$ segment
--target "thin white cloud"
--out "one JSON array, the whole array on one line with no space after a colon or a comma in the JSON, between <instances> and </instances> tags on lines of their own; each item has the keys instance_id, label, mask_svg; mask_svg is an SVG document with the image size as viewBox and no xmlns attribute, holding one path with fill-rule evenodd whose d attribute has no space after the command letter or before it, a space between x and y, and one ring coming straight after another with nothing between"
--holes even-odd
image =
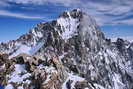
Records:
<instances>
[{"instance_id":1,"label":"thin white cloud","mask_svg":"<svg viewBox=\"0 0 133 89\"><path fill-rule=\"evenodd\" d=\"M122 19L129 16L130 14L131 16L131 12L133 15L132 10L133 12L133 4L132 6L133 0L109 0L111 1L107 3L103 2L99 3L101 2L86 2L85 4L83 3L81 8L85 9L85 11L94 16L96 19L98 23L98 24L102 25L106 25L106 24L110 25L123 24L127 24L126 22L128 22L128 24L132 24L133 24L132 22L133 21L129 19L125 19L127 20L120 23L120 20L118 19Z\"/></svg>"},{"instance_id":2,"label":"thin white cloud","mask_svg":"<svg viewBox=\"0 0 133 89\"><path fill-rule=\"evenodd\" d=\"M133 25L133 19L125 19L121 20L118 20L113 23L120 24L124 24Z\"/></svg>"},{"instance_id":3,"label":"thin white cloud","mask_svg":"<svg viewBox=\"0 0 133 89\"><path fill-rule=\"evenodd\" d=\"M24 14L18 13L14 13L4 10L0 10L0 15L3 16L7 16L19 18L30 19L43 19L43 17L33 16L29 16Z\"/></svg>"},{"instance_id":4,"label":"thin white cloud","mask_svg":"<svg viewBox=\"0 0 133 89\"><path fill-rule=\"evenodd\" d=\"M72 8L78 8L82 9L86 12L94 17L95 17L95 18L98 23L98 24L102 25L106 25L109 24L107 25L113 24L111 25L118 24L126 24L126 22L128 22L128 24L133 24L133 23L129 23L133 21L129 20L129 21L124 21L120 23L119 20L120 22L119 18L121 18L121 19L128 16L131 12L132 14L133 6L133 0L109 0L105 1L105 0L98 1L98 0L94 2L92 1L94 0L6 0L4 1L11 2L19 4L27 4L42 5L50 3L55 5L59 5L62 4L60 5L67 7L65 6ZM25 17L23 14L22 17L24 17ZM20 14L19 16L21 17L21 16ZM26 18L28 17L26 16Z\"/></svg>"},{"instance_id":5,"label":"thin white cloud","mask_svg":"<svg viewBox=\"0 0 133 89\"><path fill-rule=\"evenodd\" d=\"M6 7L10 6L7 2L0 0L0 7Z\"/></svg>"},{"instance_id":6,"label":"thin white cloud","mask_svg":"<svg viewBox=\"0 0 133 89\"><path fill-rule=\"evenodd\" d=\"M69 5L80 3L82 1L78 0L6 0L8 1L17 3L22 4L36 4L41 5L49 3L56 4L62 4L66 6L71 6Z\"/></svg>"},{"instance_id":7,"label":"thin white cloud","mask_svg":"<svg viewBox=\"0 0 133 89\"><path fill-rule=\"evenodd\" d=\"M113 42L117 42L115 41L119 38L121 38L130 42L133 42L133 36L118 36L116 37L111 37L111 39Z\"/></svg>"}]
</instances>

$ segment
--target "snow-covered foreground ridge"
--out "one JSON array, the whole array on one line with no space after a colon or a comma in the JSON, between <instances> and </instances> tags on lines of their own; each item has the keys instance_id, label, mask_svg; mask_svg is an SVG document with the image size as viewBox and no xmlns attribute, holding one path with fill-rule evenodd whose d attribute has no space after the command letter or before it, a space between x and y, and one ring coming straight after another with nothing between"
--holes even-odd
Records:
<instances>
[{"instance_id":1,"label":"snow-covered foreground ridge","mask_svg":"<svg viewBox=\"0 0 133 89\"><path fill-rule=\"evenodd\" d=\"M59 60L58 57L54 56L53 56L51 60L50 59L46 65L45 61L32 56L30 56L26 54L21 54L9 60L7 54L1 54L0 56L2 60L3 58L5 62L2 61L4 66L0 69L3 71L0 76L2 80L1 80L3 85L5 86L5 89L60 89L77 88L79 87L83 88L87 88L87 81L83 78L78 75L71 73L68 72Z\"/></svg>"},{"instance_id":2,"label":"snow-covered foreground ridge","mask_svg":"<svg viewBox=\"0 0 133 89\"><path fill-rule=\"evenodd\" d=\"M30 89L132 89L133 87L133 47L133 43L131 43L122 39L118 38L116 42L111 42L111 39L106 39L104 35L100 30L99 26L98 26L93 18L85 13L78 9L75 10L63 12L58 19L50 22L37 24L37 26L28 33L22 36L18 39L7 43L1 43L0 48L0 53L6 53L9 55L9 59L7 58L4 59L2 55L0 58L1 63L0 66L0 71L3 71L5 74L0 75L7 81L3 83L7 89L10 87L12 88L16 87L19 89L26 89L27 86ZM9 63L4 60L10 60ZM25 54L18 55L21 53L27 53ZM15 71L9 71L13 69ZM7 66L5 66L5 62Z\"/></svg>"}]
</instances>

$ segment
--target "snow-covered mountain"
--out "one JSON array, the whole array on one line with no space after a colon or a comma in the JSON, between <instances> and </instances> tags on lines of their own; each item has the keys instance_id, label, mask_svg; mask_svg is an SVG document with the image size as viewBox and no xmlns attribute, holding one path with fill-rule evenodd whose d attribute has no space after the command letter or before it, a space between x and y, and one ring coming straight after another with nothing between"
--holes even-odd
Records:
<instances>
[{"instance_id":1,"label":"snow-covered mountain","mask_svg":"<svg viewBox=\"0 0 133 89\"><path fill-rule=\"evenodd\" d=\"M63 12L58 19L50 22L37 24L37 26L28 33L22 36L18 39L7 43L1 43L0 48L0 52L9 54L9 60L15 60L14 68L14 72L10 72L6 75L8 76L7 82L7 87L12 86L12 83L22 87L17 89L23 89L24 84L32 86L31 88L39 86L39 88L34 89L133 89L133 43L131 43L122 39L118 38L116 42L111 42L111 40L106 38L102 32L100 31L100 27L96 24L95 20L90 16L78 9L75 10ZM59 80L55 78L56 82L48 82L53 79L42 79L39 85L34 82L36 73L43 73L45 72L49 74L46 76L53 76L52 73L59 74L59 79L62 81L56 81ZM22 58L14 57L21 53L25 53L29 55L28 57L23 55L23 59L24 63L17 62ZM30 83L24 82L25 78L26 75L30 81ZM35 59L38 59L38 64L31 63L30 61L36 61ZM14 78L16 75L21 81L16 81ZM56 57L56 59L52 65L50 61ZM28 64L25 63L29 63L29 68L24 67ZM37 76L37 80L43 78L41 75L39 79ZM20 75L22 72L23 76L21 78ZM34 65L33 70L31 67ZM41 70L36 72L35 70ZM32 79L29 78L32 76ZM49 83L49 86L46 85ZM26 61L30 59L28 62ZM51 86L50 88L50 84L52 84ZM5 64L1 65L2 66ZM54 83L54 88L53 86Z\"/></svg>"}]
</instances>

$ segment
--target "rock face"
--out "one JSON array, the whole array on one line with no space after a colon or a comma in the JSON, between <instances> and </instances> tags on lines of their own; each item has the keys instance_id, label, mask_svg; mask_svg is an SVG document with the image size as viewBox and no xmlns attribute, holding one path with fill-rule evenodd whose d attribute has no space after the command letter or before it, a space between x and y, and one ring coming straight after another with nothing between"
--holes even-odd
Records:
<instances>
[{"instance_id":1,"label":"rock face","mask_svg":"<svg viewBox=\"0 0 133 89\"><path fill-rule=\"evenodd\" d=\"M18 39L14 41L11 41L7 43L1 43L0 48L0 52L9 54L9 60L7 56L4 60L0 57L3 62L1 62L1 68L5 69L1 71L7 71L3 79L7 81L3 84L5 84L7 88L10 87L14 87L14 89L20 88L29 89L133 89L133 43L124 40L119 38L116 42L111 42L111 40L105 38L104 34L100 30L99 26L96 23L94 19L90 16L78 9L76 9L71 11L65 12L60 15L58 19L50 22L38 24L35 28L25 35L22 36ZM9 62L7 67L3 68L7 62ZM13 72L10 70L14 70Z\"/></svg>"}]
</instances>

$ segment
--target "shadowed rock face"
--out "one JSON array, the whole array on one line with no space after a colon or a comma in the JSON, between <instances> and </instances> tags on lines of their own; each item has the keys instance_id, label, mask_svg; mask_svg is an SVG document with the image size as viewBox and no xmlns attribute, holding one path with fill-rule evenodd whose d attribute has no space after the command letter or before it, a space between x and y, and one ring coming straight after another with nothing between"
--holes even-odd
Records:
<instances>
[{"instance_id":1,"label":"shadowed rock face","mask_svg":"<svg viewBox=\"0 0 133 89\"><path fill-rule=\"evenodd\" d=\"M14 58L15 60L15 64L20 64L15 67L16 68L20 66L26 70L28 74L29 78L28 79L32 82L26 84L33 86L37 89L90 89L133 89L133 76L132 78L133 72L133 43L124 40L119 38L116 42L111 42L111 40L105 38L104 34L101 32L99 27L96 23L94 19L78 9L62 13L57 20L45 23L41 23L27 34L22 36L17 40L7 43L1 43L0 48L1 52L9 53L9 58L13 59L12 57L16 56L16 54L19 54L22 48L28 49L23 53L28 53L30 56L22 54ZM46 74L52 78L47 80L46 76L44 77ZM26 66L21 66L24 64ZM24 83L20 84L23 85ZM11 72L8 73L11 74Z\"/></svg>"}]
</instances>

